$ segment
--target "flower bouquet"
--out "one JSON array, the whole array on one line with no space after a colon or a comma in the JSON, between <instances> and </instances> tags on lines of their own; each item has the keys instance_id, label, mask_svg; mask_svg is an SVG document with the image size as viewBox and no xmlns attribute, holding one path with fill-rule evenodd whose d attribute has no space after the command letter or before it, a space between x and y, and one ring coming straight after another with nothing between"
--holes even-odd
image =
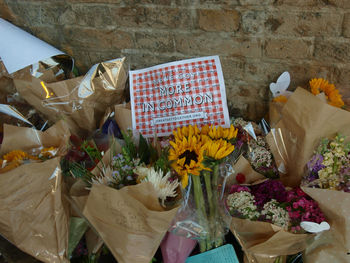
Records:
<instances>
[{"instance_id":1,"label":"flower bouquet","mask_svg":"<svg viewBox=\"0 0 350 263\"><path fill-rule=\"evenodd\" d=\"M333 167L334 160L332 157L332 147L340 148L334 151L337 151L345 148L337 146L340 142L340 137L330 146L331 142L321 145L319 153L323 156L324 160L320 161L314 152L320 142L324 138L332 138L338 133L350 138L350 112L344 110L340 108L327 104L304 89L298 88L289 98L282 111L282 117L275 127L267 136L267 140L278 166L282 168L280 174L280 178L284 185L294 187L300 185L308 163L306 182L310 182L310 187L302 187L303 191L315 200L319 205L331 226L327 239L319 239L305 253L305 261L316 262L331 261L331 255L340 261L347 258L350 247L348 225L348 210L344 201L348 196L347 192L316 188L313 187L320 183L326 187L333 187L337 188L345 186L340 186L336 183L341 173L334 174L340 166L342 158L336 156L336 161L337 165ZM342 155L341 151L337 155Z\"/></svg>"},{"instance_id":2,"label":"flower bouquet","mask_svg":"<svg viewBox=\"0 0 350 263\"><path fill-rule=\"evenodd\" d=\"M18 92L29 104L50 121L54 122L63 118L68 124L72 133L81 136L87 136L90 132L95 130L99 125L98 121L101 120L107 108L124 101L124 93L127 76L125 69L125 58L121 58L97 64L92 67L85 76L49 83L30 75L17 74L14 80L15 87Z\"/></svg>"},{"instance_id":3,"label":"flower bouquet","mask_svg":"<svg viewBox=\"0 0 350 263\"><path fill-rule=\"evenodd\" d=\"M195 239L198 239L201 252L223 245L226 225L221 215L220 208L218 183L220 178L220 164L236 149L234 144L238 131L232 124L230 128L215 127L206 125L200 129L196 126L191 126L179 128L173 132L174 138L170 141L171 147L169 151L169 160L174 171L180 176L182 186L185 190L184 198L184 202L172 228L173 233L182 234Z\"/></svg>"},{"instance_id":4,"label":"flower bouquet","mask_svg":"<svg viewBox=\"0 0 350 263\"><path fill-rule=\"evenodd\" d=\"M4 139L1 146L0 175L0 233L9 241L25 252L44 262L68 262L67 256L68 238L68 227L69 209L63 198L62 193L65 189L60 167L60 157L65 153L69 132L63 122L59 122L44 132L38 131L32 128L27 128L4 125Z\"/></svg>"},{"instance_id":5,"label":"flower bouquet","mask_svg":"<svg viewBox=\"0 0 350 263\"><path fill-rule=\"evenodd\" d=\"M302 251L313 241L314 235L308 233L301 227L304 221L320 224L325 220L324 216L319 208L317 203L308 196L299 188L289 189L285 188L281 182L276 180L265 179L256 182L250 185L232 185L229 189L229 193L225 200L226 206L232 218L230 229L241 245L249 262L274 262L281 259L281 256L295 254ZM248 181L255 176L246 169Z\"/></svg>"},{"instance_id":6,"label":"flower bouquet","mask_svg":"<svg viewBox=\"0 0 350 263\"><path fill-rule=\"evenodd\" d=\"M346 229L349 224L348 219L350 215L347 204L350 199L350 143L346 141L346 137L338 134L333 139L324 138L322 139L314 154L305 167L306 172L302 180L302 188L321 204L331 217L331 223L333 223L333 229L332 236L328 237L329 241L322 240L319 248L310 247L306 252L307 262L326 262L332 257L340 260L347 261L350 249L349 245L350 241L350 236L349 231L344 231L341 229ZM333 240L332 244L329 240Z\"/></svg>"},{"instance_id":7,"label":"flower bouquet","mask_svg":"<svg viewBox=\"0 0 350 263\"><path fill-rule=\"evenodd\" d=\"M314 78L309 81L309 89L311 93L325 103L340 108L345 109L346 107L342 96L339 92L335 85L330 83L326 80L321 78ZM274 97L270 104L269 111L269 118L270 124L273 128L282 117L282 111L284 106L287 102L289 98L292 93L290 91L285 95L281 95Z\"/></svg>"},{"instance_id":8,"label":"flower bouquet","mask_svg":"<svg viewBox=\"0 0 350 263\"><path fill-rule=\"evenodd\" d=\"M254 170L268 178L275 179L279 177L278 171L275 164L273 156L266 141L262 130L256 123L244 121L242 118L238 118L233 121L233 125L238 128L237 146L242 148L242 152L243 156L247 159L252 166ZM243 181L239 181L238 183L243 183ZM244 147L245 144L248 147Z\"/></svg>"},{"instance_id":9,"label":"flower bouquet","mask_svg":"<svg viewBox=\"0 0 350 263\"><path fill-rule=\"evenodd\" d=\"M335 190L347 192L350 192L350 143L345 143L345 137L338 134L334 139L330 140L327 138L322 139L320 144L316 150L315 153L311 159L307 164L306 176L303 178L302 185L315 188Z\"/></svg>"},{"instance_id":10,"label":"flower bouquet","mask_svg":"<svg viewBox=\"0 0 350 263\"><path fill-rule=\"evenodd\" d=\"M118 262L140 262L149 263L156 251L178 209L177 203L180 195L178 178L168 170L166 151L158 153L155 148L140 135L139 143L135 143L131 134L123 134L123 147L116 140L112 142L109 150L104 153L100 152L98 165L91 171L76 163L75 174L80 176L89 192L87 200L83 208L82 214L88 221L91 226L95 229Z\"/></svg>"}]
</instances>

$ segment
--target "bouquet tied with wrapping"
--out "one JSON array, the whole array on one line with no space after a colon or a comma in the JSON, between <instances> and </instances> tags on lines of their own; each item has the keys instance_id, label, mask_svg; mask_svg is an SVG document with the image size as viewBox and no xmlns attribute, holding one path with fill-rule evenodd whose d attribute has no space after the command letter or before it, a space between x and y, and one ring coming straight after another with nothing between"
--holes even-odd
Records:
<instances>
[{"instance_id":1,"label":"bouquet tied with wrapping","mask_svg":"<svg viewBox=\"0 0 350 263\"><path fill-rule=\"evenodd\" d=\"M99 235L118 262L132 262L149 263L156 252L178 209L178 200L181 196L177 177L167 168L165 153L159 152L146 140L141 135L137 144L129 133L123 133L122 147L117 140L112 142L110 148L106 153L95 151L92 159L96 158L100 160L96 167L91 172L78 164L71 170L75 177L83 179L77 183L85 183L85 188L88 192L87 196L77 196L72 198L83 216Z\"/></svg>"},{"instance_id":2,"label":"bouquet tied with wrapping","mask_svg":"<svg viewBox=\"0 0 350 263\"><path fill-rule=\"evenodd\" d=\"M65 154L66 146L69 136L69 131L63 122L59 122L44 132L30 128L18 127L4 124L4 138L1 146L0 157L0 197L0 233L9 241L25 252L44 262L68 262L67 256L68 238L68 207L62 196L65 190L60 167L60 157Z\"/></svg>"},{"instance_id":3,"label":"bouquet tied with wrapping","mask_svg":"<svg viewBox=\"0 0 350 263\"><path fill-rule=\"evenodd\" d=\"M190 126L179 128L173 131L174 137L170 142L171 146L169 153L169 160L174 171L180 176L183 189L184 201L170 229L174 234L198 240L201 252L224 245L224 239L228 226L223 215L224 208L221 204L220 199L220 191L219 184L224 176L221 172L225 162L229 158L234 158L235 143L238 130L232 124L229 128L225 128L205 125L200 129L196 126Z\"/></svg>"},{"instance_id":4,"label":"bouquet tied with wrapping","mask_svg":"<svg viewBox=\"0 0 350 263\"><path fill-rule=\"evenodd\" d=\"M346 162L342 162L348 157L347 147L342 144L347 142L341 135L348 139L350 134L350 112L344 110L328 104L323 100L313 95L304 89L298 88L289 98L281 113L281 118L267 138L270 147L279 168L281 181L288 186L298 186L302 181L302 190L317 201L332 229L327 233L305 251L304 258L305 262L329 262L335 258L339 261L347 261L350 248L349 240L350 236L347 203L344 201L349 199L349 194L344 191L348 184Z\"/></svg>"},{"instance_id":5,"label":"bouquet tied with wrapping","mask_svg":"<svg viewBox=\"0 0 350 263\"><path fill-rule=\"evenodd\" d=\"M124 101L124 92L127 75L125 68L125 58L100 63L93 66L84 77L79 77L57 82L49 82L27 74L17 74L14 80L16 89L23 98L39 112L51 121L54 122L60 119L64 119L68 124L73 134L84 136L95 130L99 125L98 121L101 120L107 108Z\"/></svg>"}]
</instances>

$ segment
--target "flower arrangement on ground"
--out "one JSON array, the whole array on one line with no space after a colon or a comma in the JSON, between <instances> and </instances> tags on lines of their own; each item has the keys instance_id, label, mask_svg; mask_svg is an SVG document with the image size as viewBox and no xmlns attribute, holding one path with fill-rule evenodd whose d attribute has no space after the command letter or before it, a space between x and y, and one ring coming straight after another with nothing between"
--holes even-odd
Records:
<instances>
[{"instance_id":1,"label":"flower arrangement on ground","mask_svg":"<svg viewBox=\"0 0 350 263\"><path fill-rule=\"evenodd\" d=\"M249 161L252 166L254 170L268 178L275 179L279 177L278 171L272 154L266 141L263 132L257 124L253 122L247 122L241 118L237 118L233 121L233 125L238 128L238 132L237 147L245 148L244 147L245 144L247 147L241 151L244 157Z\"/></svg>"},{"instance_id":2,"label":"flower arrangement on ground","mask_svg":"<svg viewBox=\"0 0 350 263\"><path fill-rule=\"evenodd\" d=\"M223 224L219 215L218 201L218 191L219 165L234 151L236 139L238 131L232 124L229 128L225 128L205 125L200 129L196 126L190 126L179 128L173 131L174 138L170 141L169 160L174 171L180 176L182 187L192 192L195 203L195 207L198 223L204 230L199 238L200 249L202 252L223 244L223 234L224 236Z\"/></svg>"},{"instance_id":3,"label":"flower arrangement on ground","mask_svg":"<svg viewBox=\"0 0 350 263\"><path fill-rule=\"evenodd\" d=\"M285 230L295 233L305 233L305 231L299 226L302 221L314 222L319 224L325 220L325 218L318 206L318 204L305 194L299 187L291 190L287 190L280 181L272 180L266 180L265 182L255 185L247 186L233 185L229 194L226 200L226 204L232 216L234 216L245 219L255 220L268 222L279 226Z\"/></svg>"},{"instance_id":4,"label":"flower arrangement on ground","mask_svg":"<svg viewBox=\"0 0 350 263\"><path fill-rule=\"evenodd\" d=\"M307 164L306 175L303 179L302 184L306 186L333 190L337 190L346 192L350 192L350 143L345 143L345 137L339 134L335 136L335 138L330 140L327 138L322 139L313 156Z\"/></svg>"},{"instance_id":5,"label":"flower arrangement on ground","mask_svg":"<svg viewBox=\"0 0 350 263\"><path fill-rule=\"evenodd\" d=\"M181 197L180 190L180 183L176 174L171 172L167 160L168 152L166 148L159 151L141 135L136 143L131 133L125 133L123 137L123 147L116 140L112 139L109 150L105 152L100 152L95 148L94 152L90 147L84 147L87 155L93 160L97 158L99 162L93 170L88 169L80 163L73 165L71 170L74 175L80 177L85 182L85 186L89 191L88 197L82 213L99 234L113 255L117 258L118 262L130 262L147 263L151 260L177 211L179 201ZM136 237L139 241L137 252L131 252L131 247L135 246L133 241Z\"/></svg>"}]
</instances>

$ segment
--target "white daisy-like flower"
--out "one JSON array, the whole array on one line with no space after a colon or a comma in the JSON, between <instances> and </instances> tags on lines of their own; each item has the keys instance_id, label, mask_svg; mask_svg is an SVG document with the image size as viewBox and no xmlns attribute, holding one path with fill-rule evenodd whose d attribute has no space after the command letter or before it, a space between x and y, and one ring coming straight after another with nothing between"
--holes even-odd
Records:
<instances>
[{"instance_id":1,"label":"white daisy-like flower","mask_svg":"<svg viewBox=\"0 0 350 263\"><path fill-rule=\"evenodd\" d=\"M111 167L109 166L107 167L102 167L101 172L100 174L91 179L91 184L100 184L108 186L109 185L112 183L116 183L116 179L113 176L113 171Z\"/></svg>"},{"instance_id":2,"label":"white daisy-like flower","mask_svg":"<svg viewBox=\"0 0 350 263\"><path fill-rule=\"evenodd\" d=\"M164 208L164 201L165 201L167 197L176 197L177 193L175 192L179 185L179 183L177 179L171 182L169 180L171 174L169 171L164 177L163 175L163 171L162 170L156 171L153 167L149 168L140 166L134 169L134 173L138 175L140 180L140 182L149 182L153 185L156 190L158 194L158 198L161 200L161 204Z\"/></svg>"}]
</instances>

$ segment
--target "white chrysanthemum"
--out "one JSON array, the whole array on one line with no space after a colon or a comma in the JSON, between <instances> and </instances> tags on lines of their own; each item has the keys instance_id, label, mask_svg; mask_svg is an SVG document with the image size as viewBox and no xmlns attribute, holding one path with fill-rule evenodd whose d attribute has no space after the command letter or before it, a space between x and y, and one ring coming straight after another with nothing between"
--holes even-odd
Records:
<instances>
[{"instance_id":1,"label":"white chrysanthemum","mask_svg":"<svg viewBox=\"0 0 350 263\"><path fill-rule=\"evenodd\" d=\"M138 175L141 182L149 182L153 185L156 190L158 194L158 197L161 201L162 206L164 206L164 201L165 201L167 197L176 197L176 190L179 185L179 183L177 179L171 182L169 180L171 174L168 172L164 177L163 175L163 171L159 170L158 173L153 167L149 168L140 166L134 169L134 173Z\"/></svg>"},{"instance_id":2,"label":"white chrysanthemum","mask_svg":"<svg viewBox=\"0 0 350 263\"><path fill-rule=\"evenodd\" d=\"M116 182L115 178L113 176L113 171L110 166L106 167L102 167L101 173L93 178L91 179L91 183L94 184L100 184L108 186L109 185Z\"/></svg>"}]
</instances>

